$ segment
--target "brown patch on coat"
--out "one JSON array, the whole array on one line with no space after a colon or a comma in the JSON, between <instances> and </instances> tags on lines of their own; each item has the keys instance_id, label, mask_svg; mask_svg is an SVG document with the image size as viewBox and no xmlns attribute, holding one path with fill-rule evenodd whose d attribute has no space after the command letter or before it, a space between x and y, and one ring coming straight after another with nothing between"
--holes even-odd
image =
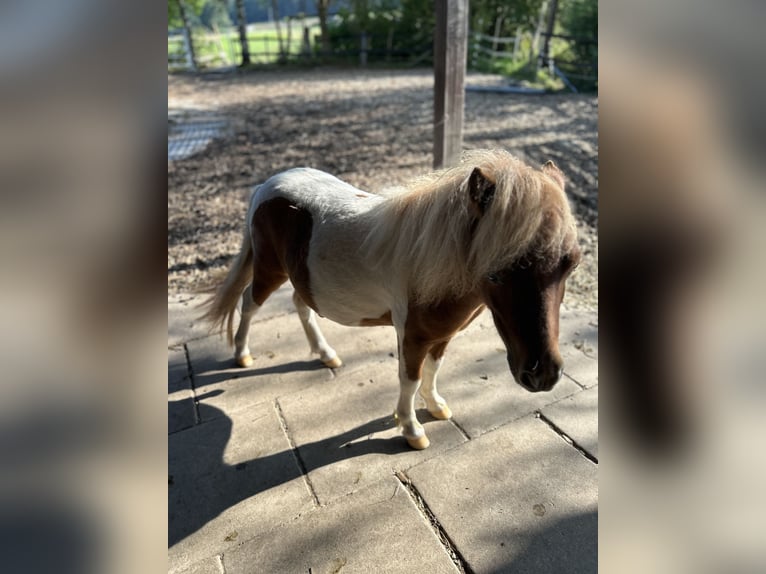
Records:
<instances>
[{"instance_id":1,"label":"brown patch on coat","mask_svg":"<svg viewBox=\"0 0 766 574\"><path fill-rule=\"evenodd\" d=\"M450 300L430 305L409 305L402 350L407 375L410 380L419 380L422 376L422 364L428 352L435 359L441 358L448 342L460 331L466 328L484 309L483 302L478 294L471 294L456 300Z\"/></svg>"},{"instance_id":2,"label":"brown patch on coat","mask_svg":"<svg viewBox=\"0 0 766 574\"><path fill-rule=\"evenodd\" d=\"M377 318L363 318L358 325L367 327L370 326L393 326L391 311L389 310Z\"/></svg>"},{"instance_id":3,"label":"brown patch on coat","mask_svg":"<svg viewBox=\"0 0 766 574\"><path fill-rule=\"evenodd\" d=\"M310 278L307 263L309 247L313 225L313 218L309 211L296 205L284 198L275 198L262 203L256 210L251 223L254 248L253 300L261 306L271 293L289 278L298 294L307 305L317 312L317 308L310 289Z\"/></svg>"}]
</instances>

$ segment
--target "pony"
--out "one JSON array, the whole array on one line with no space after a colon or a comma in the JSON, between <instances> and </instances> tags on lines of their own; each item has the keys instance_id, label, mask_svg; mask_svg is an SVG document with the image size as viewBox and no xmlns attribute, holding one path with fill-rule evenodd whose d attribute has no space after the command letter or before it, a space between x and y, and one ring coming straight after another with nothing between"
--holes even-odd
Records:
<instances>
[{"instance_id":1,"label":"pony","mask_svg":"<svg viewBox=\"0 0 766 574\"><path fill-rule=\"evenodd\" d=\"M343 362L324 338L316 319L318 315L347 326L394 326L398 338L400 392L394 416L406 441L414 449L425 449L431 444L415 414L415 398L418 390L432 417L445 420L453 416L450 408L437 389L436 380L447 344L488 307L507 350L507 361L514 380L530 392L549 391L562 376L563 362L558 347L559 313L567 278L581 259L575 224L564 189L564 175L551 161L536 170L503 150L480 150L464 153L458 166L430 173L386 196L368 193L317 169L297 168L279 173L254 189L248 210L240 250L227 274L206 303L205 319L226 333L238 366L246 368L253 364L248 337L251 319L271 294L289 278L294 289L293 300L312 352L329 368L339 368ZM232 325L241 298L241 319L235 333Z\"/></svg>"}]
</instances>

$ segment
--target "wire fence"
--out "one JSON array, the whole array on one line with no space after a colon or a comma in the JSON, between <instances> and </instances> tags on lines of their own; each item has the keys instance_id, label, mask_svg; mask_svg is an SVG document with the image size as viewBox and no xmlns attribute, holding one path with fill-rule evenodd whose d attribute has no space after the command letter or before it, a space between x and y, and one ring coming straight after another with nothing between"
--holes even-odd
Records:
<instances>
[{"instance_id":1,"label":"wire fence","mask_svg":"<svg viewBox=\"0 0 766 574\"><path fill-rule=\"evenodd\" d=\"M275 65L291 63L340 62L363 66L376 62L415 65L432 63L433 47L430 42L403 41L393 37L393 31L380 35L331 33L331 50L324 51L317 27L297 26L288 21L282 24L281 36L274 31L248 32L247 37L251 63L255 65ZM558 76L571 90L590 89L598 84L597 39L556 34L536 33L518 27L515 36L498 37L476 32L470 34L467 67L475 70L507 73L523 66L535 70L545 69L553 76ZM222 31L197 31L190 40L183 30L168 31L168 70L188 70L196 67L209 69L237 67L242 61L241 46L238 30L232 27ZM197 62L192 61L189 46L193 40ZM547 38L552 47L546 54L541 48Z\"/></svg>"}]
</instances>

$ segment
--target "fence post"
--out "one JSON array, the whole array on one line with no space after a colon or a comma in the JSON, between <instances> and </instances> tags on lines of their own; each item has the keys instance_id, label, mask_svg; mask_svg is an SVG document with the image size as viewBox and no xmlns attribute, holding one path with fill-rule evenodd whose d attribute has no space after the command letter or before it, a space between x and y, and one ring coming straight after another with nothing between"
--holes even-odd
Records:
<instances>
[{"instance_id":1,"label":"fence post","mask_svg":"<svg viewBox=\"0 0 766 574\"><path fill-rule=\"evenodd\" d=\"M309 27L304 25L303 32L302 53L304 57L309 57L311 54L310 38L309 33Z\"/></svg>"},{"instance_id":2,"label":"fence post","mask_svg":"<svg viewBox=\"0 0 766 574\"><path fill-rule=\"evenodd\" d=\"M360 66L365 67L367 64L368 37L364 30L361 34L361 38L360 61Z\"/></svg>"},{"instance_id":3,"label":"fence post","mask_svg":"<svg viewBox=\"0 0 766 574\"><path fill-rule=\"evenodd\" d=\"M434 168L456 165L459 160L462 149L462 135L465 97L464 82L467 56L468 0L445 0L435 2L436 22L434 38Z\"/></svg>"},{"instance_id":4,"label":"fence post","mask_svg":"<svg viewBox=\"0 0 766 574\"><path fill-rule=\"evenodd\" d=\"M522 31L521 27L517 27L516 34L514 42L513 59L515 62L517 59L517 55L520 48L521 37L522 35Z\"/></svg>"}]
</instances>

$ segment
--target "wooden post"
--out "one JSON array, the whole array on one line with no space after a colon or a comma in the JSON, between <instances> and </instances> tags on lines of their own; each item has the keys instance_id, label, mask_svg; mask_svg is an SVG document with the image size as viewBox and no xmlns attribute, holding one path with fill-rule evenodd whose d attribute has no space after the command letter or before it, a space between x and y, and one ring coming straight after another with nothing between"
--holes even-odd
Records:
<instances>
[{"instance_id":1,"label":"wooden post","mask_svg":"<svg viewBox=\"0 0 766 574\"><path fill-rule=\"evenodd\" d=\"M468 0L434 0L436 5L436 30L434 36L434 168L453 166L459 162L463 144L463 109L465 98L465 68L468 46Z\"/></svg>"},{"instance_id":2,"label":"wooden post","mask_svg":"<svg viewBox=\"0 0 766 574\"><path fill-rule=\"evenodd\" d=\"M436 23L434 41L434 69L435 81L434 104L434 168L450 167L458 163L462 149L462 134L464 111L464 82L467 54L468 0L434 0Z\"/></svg>"}]
</instances>

